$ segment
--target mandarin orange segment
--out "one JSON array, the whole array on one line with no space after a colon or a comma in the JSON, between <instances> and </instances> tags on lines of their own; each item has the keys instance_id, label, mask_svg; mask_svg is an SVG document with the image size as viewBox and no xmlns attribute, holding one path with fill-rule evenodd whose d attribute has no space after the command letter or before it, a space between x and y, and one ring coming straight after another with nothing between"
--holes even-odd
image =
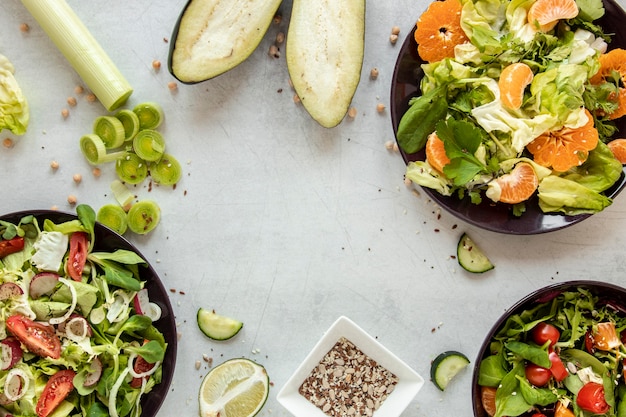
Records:
<instances>
[{"instance_id":1,"label":"mandarin orange segment","mask_svg":"<svg viewBox=\"0 0 626 417\"><path fill-rule=\"evenodd\" d=\"M502 175L495 180L500 187L501 191L499 201L508 204L515 204L520 203L529 199L537 189L539 182L538 178L531 164L524 162L519 162L510 173Z\"/></svg>"},{"instance_id":2,"label":"mandarin orange segment","mask_svg":"<svg viewBox=\"0 0 626 417\"><path fill-rule=\"evenodd\" d=\"M558 131L552 131L546 132L538 137L527 145L527 149L533 156L534 161L540 165L547 167L551 167L556 171L563 172L573 167L581 165L587 159L589 151L593 150L597 145L599 138L598 133L594 126L594 120L588 110L585 110L588 120L585 125L577 128L569 128L565 127Z\"/></svg>"},{"instance_id":3,"label":"mandarin orange segment","mask_svg":"<svg viewBox=\"0 0 626 417\"><path fill-rule=\"evenodd\" d=\"M620 139L615 139L609 142L607 145L617 160L621 162L622 164L626 164L626 139L622 138L618 138Z\"/></svg>"},{"instance_id":4,"label":"mandarin orange segment","mask_svg":"<svg viewBox=\"0 0 626 417\"><path fill-rule=\"evenodd\" d=\"M459 0L450 0L436 1L432 2L425 12L421 15L417 22L414 37L418 45L418 54L424 61L431 62L439 61L445 58L450 58L454 57L454 47L459 44L469 41L460 24L462 6Z\"/></svg>"},{"instance_id":5,"label":"mandarin orange segment","mask_svg":"<svg viewBox=\"0 0 626 417\"><path fill-rule=\"evenodd\" d=\"M497 392L496 388L484 386L481 386L481 403L485 411L488 415L493 417L496 412L496 392Z\"/></svg>"},{"instance_id":6,"label":"mandarin orange segment","mask_svg":"<svg viewBox=\"0 0 626 417\"><path fill-rule=\"evenodd\" d=\"M509 65L502 70L498 83L502 102L504 106L513 109L519 109L523 102L525 88L531 83L534 75L531 68L526 64L517 62Z\"/></svg>"},{"instance_id":7,"label":"mandarin orange segment","mask_svg":"<svg viewBox=\"0 0 626 417\"><path fill-rule=\"evenodd\" d=\"M620 75L622 85L626 85L626 50L618 48L601 55L599 59L600 67L597 73L589 79L592 84L600 84L610 77L613 71L617 71ZM620 86L619 90L619 94L615 99L618 104L617 110L608 115L608 119L613 120L626 115L626 88Z\"/></svg>"},{"instance_id":8,"label":"mandarin orange segment","mask_svg":"<svg viewBox=\"0 0 626 417\"><path fill-rule=\"evenodd\" d=\"M425 148L426 157L426 161L436 170L442 174L445 166L451 162L446 153L445 150L444 142L439 138L435 132L434 132L429 135Z\"/></svg>"},{"instance_id":9,"label":"mandarin orange segment","mask_svg":"<svg viewBox=\"0 0 626 417\"><path fill-rule=\"evenodd\" d=\"M551 30L555 27L559 20L575 18L578 14L579 10L575 0L536 0L529 9L527 17L529 23L537 26L543 32L547 32Z\"/></svg>"}]
</instances>

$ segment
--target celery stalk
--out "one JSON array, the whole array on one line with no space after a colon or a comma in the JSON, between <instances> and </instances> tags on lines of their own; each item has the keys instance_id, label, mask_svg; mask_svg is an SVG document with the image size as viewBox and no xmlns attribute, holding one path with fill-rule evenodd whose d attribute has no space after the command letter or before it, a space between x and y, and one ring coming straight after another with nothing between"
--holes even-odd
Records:
<instances>
[{"instance_id":1,"label":"celery stalk","mask_svg":"<svg viewBox=\"0 0 626 417\"><path fill-rule=\"evenodd\" d=\"M80 76L87 86L95 95L107 110L111 111L124 104L133 91L131 86L118 69L107 54L74 12L65 0L21 0L24 6L38 22L42 28Z\"/></svg>"}]
</instances>

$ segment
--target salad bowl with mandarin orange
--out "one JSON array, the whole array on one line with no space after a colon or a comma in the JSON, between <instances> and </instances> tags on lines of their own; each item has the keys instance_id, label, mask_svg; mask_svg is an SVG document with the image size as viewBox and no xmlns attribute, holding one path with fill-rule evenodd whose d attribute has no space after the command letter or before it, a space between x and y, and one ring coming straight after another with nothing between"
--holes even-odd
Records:
<instances>
[{"instance_id":1,"label":"salad bowl with mandarin orange","mask_svg":"<svg viewBox=\"0 0 626 417\"><path fill-rule=\"evenodd\" d=\"M598 1L552 0L473 1L444 0L432 2L419 16L415 27L402 46L392 80L391 99L392 123L400 151L407 165L405 177L424 189L435 202L468 223L493 231L514 234L532 234L548 232L575 224L610 206L625 182L626 130L626 32L621 26L626 14L613 0Z\"/></svg>"}]
</instances>

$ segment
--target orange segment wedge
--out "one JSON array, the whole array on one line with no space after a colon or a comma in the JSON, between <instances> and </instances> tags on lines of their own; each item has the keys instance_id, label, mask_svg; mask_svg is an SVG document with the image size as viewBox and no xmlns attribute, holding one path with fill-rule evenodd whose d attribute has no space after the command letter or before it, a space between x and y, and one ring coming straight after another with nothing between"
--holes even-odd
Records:
<instances>
[{"instance_id":1,"label":"orange segment wedge","mask_svg":"<svg viewBox=\"0 0 626 417\"><path fill-rule=\"evenodd\" d=\"M529 199L537 189L539 182L538 178L531 164L524 162L519 162L510 173L503 175L494 180L498 183L501 191L499 201L508 204L515 204L520 203Z\"/></svg>"},{"instance_id":2,"label":"orange segment wedge","mask_svg":"<svg viewBox=\"0 0 626 417\"><path fill-rule=\"evenodd\" d=\"M496 388L484 386L481 386L481 403L486 413L490 416L494 416L496 412Z\"/></svg>"},{"instance_id":3,"label":"orange segment wedge","mask_svg":"<svg viewBox=\"0 0 626 417\"><path fill-rule=\"evenodd\" d=\"M445 166L450 163L450 159L448 157L445 151L444 142L439 138L435 132L434 132L429 135L425 148L426 159L429 164L436 170L442 174Z\"/></svg>"},{"instance_id":4,"label":"orange segment wedge","mask_svg":"<svg viewBox=\"0 0 626 417\"><path fill-rule=\"evenodd\" d=\"M626 85L626 50L618 48L601 55L599 59L600 68L596 74L589 79L592 84L600 84L610 77L613 71L617 71L620 75L622 85ZM608 119L613 120L626 115L626 88L620 86L618 96L614 98L618 103L618 107L616 111L608 115Z\"/></svg>"},{"instance_id":5,"label":"orange segment wedge","mask_svg":"<svg viewBox=\"0 0 626 417\"><path fill-rule=\"evenodd\" d=\"M539 30L543 32L547 32L551 30L555 27L559 20L567 19L571 19L577 16L579 12L579 10L575 0L536 0L529 9L527 17L529 24L537 25Z\"/></svg>"},{"instance_id":6,"label":"orange segment wedge","mask_svg":"<svg viewBox=\"0 0 626 417\"><path fill-rule=\"evenodd\" d=\"M502 70L498 83L499 88L503 105L512 109L519 109L521 106L523 101L525 88L531 83L534 75L531 68L526 64L518 62L509 65Z\"/></svg>"},{"instance_id":7,"label":"orange segment wedge","mask_svg":"<svg viewBox=\"0 0 626 417\"><path fill-rule=\"evenodd\" d=\"M414 36L418 46L418 54L424 61L431 62L439 61L448 57L454 57L454 47L459 44L469 41L460 24L462 6L459 0L446 0L440 1L434 0L427 9L418 19Z\"/></svg>"},{"instance_id":8,"label":"orange segment wedge","mask_svg":"<svg viewBox=\"0 0 626 417\"><path fill-rule=\"evenodd\" d=\"M609 142L607 145L617 160L621 162L622 164L626 164L626 139L621 138L619 139L615 139Z\"/></svg>"}]
</instances>

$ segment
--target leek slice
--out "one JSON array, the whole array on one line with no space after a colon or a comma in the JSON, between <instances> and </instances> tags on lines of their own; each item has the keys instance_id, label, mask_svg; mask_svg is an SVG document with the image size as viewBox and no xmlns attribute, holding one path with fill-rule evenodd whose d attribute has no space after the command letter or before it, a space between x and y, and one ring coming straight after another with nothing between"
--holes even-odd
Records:
<instances>
[{"instance_id":1,"label":"leek slice","mask_svg":"<svg viewBox=\"0 0 626 417\"><path fill-rule=\"evenodd\" d=\"M83 135L80 139L80 147L81 151L87 160L91 165L97 165L118 160L120 158L124 156L124 151L108 153L104 142L102 138L93 132L92 134Z\"/></svg>"},{"instance_id":2,"label":"leek slice","mask_svg":"<svg viewBox=\"0 0 626 417\"><path fill-rule=\"evenodd\" d=\"M163 156L165 148L165 142L163 136L157 131L150 129L146 129L144 130L140 130L133 140L133 149L138 156L146 161L157 161Z\"/></svg>"},{"instance_id":3,"label":"leek slice","mask_svg":"<svg viewBox=\"0 0 626 417\"><path fill-rule=\"evenodd\" d=\"M128 226L131 231L138 234L145 234L150 232L157 226L160 221L160 208L154 201L148 200L143 200L133 204L128 213Z\"/></svg>"},{"instance_id":4,"label":"leek slice","mask_svg":"<svg viewBox=\"0 0 626 417\"><path fill-rule=\"evenodd\" d=\"M151 129L153 130L160 126L163 121L164 117L164 113L161 107L158 103L152 102L145 102L137 105L133 108L133 112L135 112L139 119L140 129Z\"/></svg>"},{"instance_id":5,"label":"leek slice","mask_svg":"<svg viewBox=\"0 0 626 417\"><path fill-rule=\"evenodd\" d=\"M109 112L124 104L132 93L133 89L107 54L67 3L65 0L20 0L76 71L85 83Z\"/></svg>"},{"instance_id":6,"label":"leek slice","mask_svg":"<svg viewBox=\"0 0 626 417\"><path fill-rule=\"evenodd\" d=\"M135 196L129 189L126 185L119 180L113 180L110 186L110 188L113 193L114 197L121 207L126 211L129 209Z\"/></svg>"},{"instance_id":7,"label":"leek slice","mask_svg":"<svg viewBox=\"0 0 626 417\"><path fill-rule=\"evenodd\" d=\"M140 123L139 118L136 113L131 110L126 109L122 109L115 114L115 116L122 124L124 128L125 136L125 141L129 141L133 139L135 135L139 132L140 127Z\"/></svg>"},{"instance_id":8,"label":"leek slice","mask_svg":"<svg viewBox=\"0 0 626 417\"><path fill-rule=\"evenodd\" d=\"M98 222L106 226L117 233L123 235L127 229L128 223L127 214L121 206L113 204L108 204L101 207L98 211L96 218Z\"/></svg>"},{"instance_id":9,"label":"leek slice","mask_svg":"<svg viewBox=\"0 0 626 417\"><path fill-rule=\"evenodd\" d=\"M120 147L125 142L125 129L122 123L118 118L111 116L100 116L95 119L93 129L94 133L101 137L106 148L111 149Z\"/></svg>"},{"instance_id":10,"label":"leek slice","mask_svg":"<svg viewBox=\"0 0 626 417\"><path fill-rule=\"evenodd\" d=\"M155 182L162 185L173 185L177 183L182 176L182 167L176 158L169 154L164 154L160 160L150 166L150 175Z\"/></svg>"},{"instance_id":11,"label":"leek slice","mask_svg":"<svg viewBox=\"0 0 626 417\"><path fill-rule=\"evenodd\" d=\"M116 173L121 180L130 184L137 184L143 181L148 176L148 168L146 162L136 154L131 152L126 152L124 156L118 159L116 163Z\"/></svg>"}]
</instances>

